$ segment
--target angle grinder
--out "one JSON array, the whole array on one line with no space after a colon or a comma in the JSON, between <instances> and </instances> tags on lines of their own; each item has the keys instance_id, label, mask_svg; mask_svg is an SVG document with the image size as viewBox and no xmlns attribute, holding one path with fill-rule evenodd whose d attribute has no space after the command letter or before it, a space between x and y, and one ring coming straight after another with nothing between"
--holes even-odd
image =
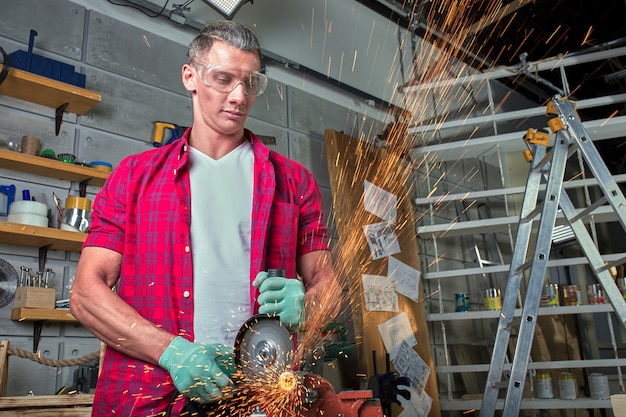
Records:
<instances>
[{"instance_id":1,"label":"angle grinder","mask_svg":"<svg viewBox=\"0 0 626 417\"><path fill-rule=\"evenodd\" d=\"M234 358L236 367L244 377L251 381L279 376L285 372L291 370L295 354L293 341L290 333L280 322L278 318L265 315L254 315L240 329L236 338L234 348Z\"/></svg>"},{"instance_id":2,"label":"angle grinder","mask_svg":"<svg viewBox=\"0 0 626 417\"><path fill-rule=\"evenodd\" d=\"M381 404L379 398L374 398L371 390L354 390L337 393L329 382L320 376L305 370L296 370L294 364L296 357L293 341L289 332L280 322L278 318L265 315L254 315L240 329L236 338L234 348L234 361L238 371L231 377L234 383L232 390L224 390L221 400L206 404L201 404L188 400L180 415L223 417L265 417L288 416L313 417L325 416L364 417L383 417Z\"/></svg>"},{"instance_id":3,"label":"angle grinder","mask_svg":"<svg viewBox=\"0 0 626 417\"><path fill-rule=\"evenodd\" d=\"M293 364L295 356L294 344L291 334L280 322L279 317L260 314L249 318L240 328L234 343L234 360L236 371L231 377L233 384L232 389L224 389L222 397L216 401L202 404L188 399L183 410L191 415L203 416L208 415L226 415L234 413L233 408L237 408L237 404L247 403L244 399L260 384L267 384L281 388L288 391L296 388L299 378L293 370ZM242 411L242 415L250 415L247 413ZM230 410L226 414L223 410ZM247 401L248 406L253 405Z\"/></svg>"}]
</instances>

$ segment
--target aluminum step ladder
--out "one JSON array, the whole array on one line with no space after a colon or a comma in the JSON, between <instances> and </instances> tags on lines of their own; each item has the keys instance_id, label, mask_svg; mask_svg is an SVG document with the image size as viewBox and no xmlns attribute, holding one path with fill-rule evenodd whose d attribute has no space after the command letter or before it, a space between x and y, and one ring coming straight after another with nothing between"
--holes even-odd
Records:
<instances>
[{"instance_id":1,"label":"aluminum step ladder","mask_svg":"<svg viewBox=\"0 0 626 417\"><path fill-rule=\"evenodd\" d=\"M620 321L626 328L626 303L609 272L610 267L624 263L622 258L606 265L583 221L596 209L608 202L626 233L626 199L605 164L579 119L571 102L556 95L547 105L548 126L555 135L555 141L551 150L547 153L548 133L530 132L525 138L532 146L533 154L519 220L517 237L511 261L493 353L480 412L480 417L491 417L495 413L499 390L507 387L503 408L503 417L513 417L519 414L534 332L552 241L552 237L559 209L573 231L596 277L603 287ZM576 209L563 188L563 183L567 159L576 149L580 151L603 192L604 196L583 210ZM508 381L502 381L504 364L512 328L515 323L514 314L521 281L525 270L530 270L526 293L518 330L516 347ZM535 246L530 259L526 260L534 219L540 214ZM539 193L542 182L545 183L545 192L541 197Z\"/></svg>"}]
</instances>

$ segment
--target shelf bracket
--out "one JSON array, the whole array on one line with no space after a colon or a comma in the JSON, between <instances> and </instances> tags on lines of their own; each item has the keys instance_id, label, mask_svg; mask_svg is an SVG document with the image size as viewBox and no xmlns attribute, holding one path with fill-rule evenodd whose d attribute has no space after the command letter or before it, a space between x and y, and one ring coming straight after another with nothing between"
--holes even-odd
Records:
<instances>
[{"instance_id":1,"label":"shelf bracket","mask_svg":"<svg viewBox=\"0 0 626 417\"><path fill-rule=\"evenodd\" d=\"M83 198L87 197L86 196L87 191L87 187L89 183L93 178L87 178L79 183L79 196Z\"/></svg>"},{"instance_id":2,"label":"shelf bracket","mask_svg":"<svg viewBox=\"0 0 626 417\"><path fill-rule=\"evenodd\" d=\"M45 270L45 266L47 258L47 253L52 244L48 244L43 246L39 248L39 271L42 272Z\"/></svg>"},{"instance_id":3,"label":"shelf bracket","mask_svg":"<svg viewBox=\"0 0 626 417\"><path fill-rule=\"evenodd\" d=\"M43 327L44 320L38 320L33 322L33 352L36 353L38 349L38 347L41 337L41 335Z\"/></svg>"},{"instance_id":4,"label":"shelf bracket","mask_svg":"<svg viewBox=\"0 0 626 417\"><path fill-rule=\"evenodd\" d=\"M55 113L55 135L58 136L60 132L60 128L62 123L63 115L66 109L69 105L69 103L65 103L56 108Z\"/></svg>"}]
</instances>

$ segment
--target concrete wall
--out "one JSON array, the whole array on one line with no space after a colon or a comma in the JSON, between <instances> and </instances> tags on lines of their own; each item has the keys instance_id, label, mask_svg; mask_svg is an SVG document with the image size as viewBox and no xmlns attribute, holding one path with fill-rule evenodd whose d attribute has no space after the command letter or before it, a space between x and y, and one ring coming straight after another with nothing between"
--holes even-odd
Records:
<instances>
[{"instance_id":1,"label":"concrete wall","mask_svg":"<svg viewBox=\"0 0 626 417\"><path fill-rule=\"evenodd\" d=\"M172 28L172 23L166 18L151 19L136 10L115 6L103 1L74 2L65 0L12 0L4 3L0 16L0 45L8 53L18 50L27 50L30 29L36 29L34 53L73 65L86 76L86 88L101 93L102 101L84 116L65 113L59 135L55 136L54 109L0 95L0 142L20 142L23 135L34 135L41 139L43 148L76 154L78 161L104 160L116 165L124 156L152 148L152 122L159 120L186 126L192 122L191 104L180 82L180 67L185 59L186 45L196 31L186 28ZM323 138L324 129L336 129L358 137L363 132L381 132L380 115L372 116L357 97L351 97L317 81L308 80L298 89L292 80L303 78L286 70L273 69L266 93L259 97L246 125L258 134L276 137L274 149L301 162L312 170L322 189L325 210L330 213L331 196ZM10 357L8 395L24 395L31 391L36 395L53 394L63 386L72 387L76 367L50 368L21 358ZM77 324L44 323L39 349L42 355L54 359L78 358L98 349L99 341ZM52 192L63 199L69 194L78 195L78 184L8 170L0 166L0 185L16 184L19 197L23 189L29 189L32 196L53 208ZM57 291L57 299L67 299L79 254L51 251L46 265L56 273L52 285ZM10 321L11 302L0 307L0 337L8 339L13 347L33 349L33 323ZM38 271L38 248L20 247L16 244L0 244L0 258L7 259L18 271L22 265ZM93 198L99 188L88 186L88 197Z\"/></svg>"}]
</instances>

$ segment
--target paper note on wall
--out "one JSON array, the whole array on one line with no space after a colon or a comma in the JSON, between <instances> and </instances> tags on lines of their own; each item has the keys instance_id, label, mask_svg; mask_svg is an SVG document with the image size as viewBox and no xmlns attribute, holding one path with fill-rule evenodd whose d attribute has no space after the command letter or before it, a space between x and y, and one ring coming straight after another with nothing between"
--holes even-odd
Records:
<instances>
[{"instance_id":1,"label":"paper note on wall","mask_svg":"<svg viewBox=\"0 0 626 417\"><path fill-rule=\"evenodd\" d=\"M368 181L364 181L364 209L382 219L387 223L394 224L396 223L397 211L397 196L373 184Z\"/></svg>"},{"instance_id":2,"label":"paper note on wall","mask_svg":"<svg viewBox=\"0 0 626 417\"><path fill-rule=\"evenodd\" d=\"M424 417L428 415L431 409L433 400L425 391L417 392L411 386L407 389L410 394L410 401L400 396L397 397L403 410L397 417Z\"/></svg>"},{"instance_id":3,"label":"paper note on wall","mask_svg":"<svg viewBox=\"0 0 626 417\"><path fill-rule=\"evenodd\" d=\"M419 270L415 269L393 257L389 257L388 262L388 276L396 283L396 291L416 302L419 302L419 282L421 274Z\"/></svg>"},{"instance_id":4,"label":"paper note on wall","mask_svg":"<svg viewBox=\"0 0 626 417\"><path fill-rule=\"evenodd\" d=\"M400 252L400 248L398 240L394 230L394 225L383 222L363 226L363 230L370 250L372 259L374 260L383 258Z\"/></svg>"},{"instance_id":5,"label":"paper note on wall","mask_svg":"<svg viewBox=\"0 0 626 417\"><path fill-rule=\"evenodd\" d=\"M417 343L416 339L406 312L403 312L378 325L379 331L386 350L392 358L395 356L395 351L401 346L402 342L406 342L410 346L415 346Z\"/></svg>"},{"instance_id":6,"label":"paper note on wall","mask_svg":"<svg viewBox=\"0 0 626 417\"><path fill-rule=\"evenodd\" d=\"M363 274L362 277L364 298L365 300L365 308L369 311L379 311L398 312L398 297L395 288L395 283L389 277L383 276Z\"/></svg>"},{"instance_id":7,"label":"paper note on wall","mask_svg":"<svg viewBox=\"0 0 626 417\"><path fill-rule=\"evenodd\" d=\"M431 370L429 366L409 344L404 340L394 352L392 359L394 363L394 367L398 371L400 375L407 377L411 380L411 386L419 392L423 391L429 377Z\"/></svg>"}]
</instances>

